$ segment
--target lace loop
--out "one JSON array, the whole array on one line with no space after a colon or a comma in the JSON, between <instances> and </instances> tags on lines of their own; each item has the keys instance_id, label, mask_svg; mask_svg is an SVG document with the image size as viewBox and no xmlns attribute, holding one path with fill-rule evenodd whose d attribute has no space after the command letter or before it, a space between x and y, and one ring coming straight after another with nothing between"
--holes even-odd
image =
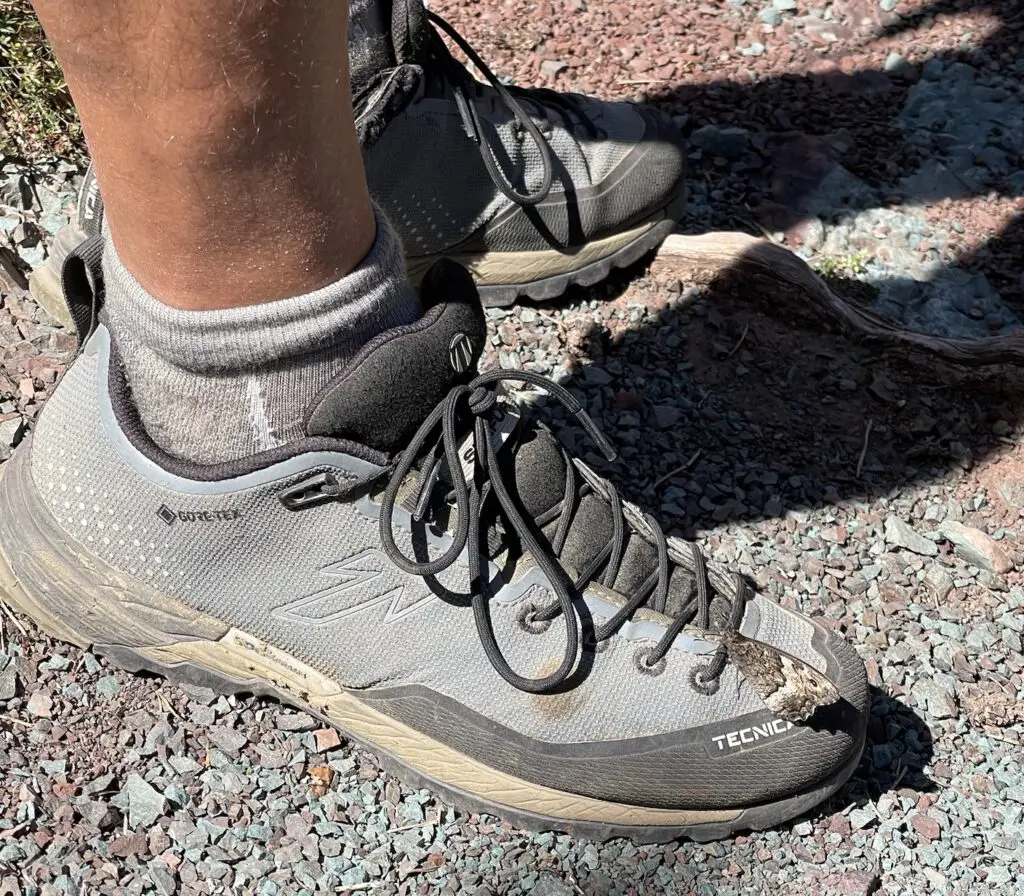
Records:
<instances>
[{"instance_id":1,"label":"lace loop","mask_svg":"<svg viewBox=\"0 0 1024 896\"><path fill-rule=\"evenodd\" d=\"M494 406L497 401L497 393L493 390L489 390L482 386L474 389L470 394L468 401L470 411L477 416L481 416L486 413Z\"/></svg>"},{"instance_id":2,"label":"lace loop","mask_svg":"<svg viewBox=\"0 0 1024 896\"><path fill-rule=\"evenodd\" d=\"M446 33L485 78L519 125L530 137L536 146L542 166L540 185L531 192L521 192L505 177L487 141L476 107L466 92L475 82L465 69L454 59L440 40L435 41L432 49L449 76L456 104L468 136L477 146L485 168L496 187L511 201L522 206L534 206L547 198L553 185L553 163L551 147L540 130L512 93L490 69L475 50L450 23L434 12L428 10L426 19Z\"/></svg>"},{"instance_id":3,"label":"lace loop","mask_svg":"<svg viewBox=\"0 0 1024 896\"><path fill-rule=\"evenodd\" d=\"M478 635L489 661L504 680L523 691L542 694L563 684L575 668L581 648L580 626L573 600L600 571L603 586L613 588L626 551L627 533L635 537L644 529L657 550L657 566L610 619L592 632L595 644L605 642L644 605L663 613L667 605L672 565L667 537L650 514L628 527L623 505L613 485L588 474L579 489L576 465L563 449L567 487L560 503L537 519L526 519L506 483L498 455L504 443L488 423L500 421L502 410L499 392L503 383L516 382L542 388L574 415L609 457L616 454L586 412L565 388L531 371L493 370L480 375L467 385L455 386L423 422L393 469L381 502L380 531L383 550L392 562L409 574L431 577L452 566L464 549L468 553L471 599ZM564 617L565 643L562 661L554 672L538 678L523 677L510 666L497 642L490 615L491 580L482 523L491 501L496 501L502 518L544 575L557 600L543 609L530 606L528 616L520 614L519 626L536 633L546 631L554 617ZM426 514L446 463L451 488L447 498L456 502L457 522L450 546L435 560L406 557L395 540L394 519L399 493L422 457L413 518L420 521ZM581 499L596 494L612 511L612 539L571 583L558 561ZM671 645L684 626L694 621L705 630L710 627L712 589L704 556L696 545L690 545L695 595L675 617L655 646L642 649L646 674L661 674ZM729 658L721 645L691 685L703 693L715 686ZM728 626L734 631L742 619L746 593L743 581L736 575ZM553 541L545 548L535 531L558 519ZM460 439L472 438L471 450L460 452Z\"/></svg>"}]
</instances>

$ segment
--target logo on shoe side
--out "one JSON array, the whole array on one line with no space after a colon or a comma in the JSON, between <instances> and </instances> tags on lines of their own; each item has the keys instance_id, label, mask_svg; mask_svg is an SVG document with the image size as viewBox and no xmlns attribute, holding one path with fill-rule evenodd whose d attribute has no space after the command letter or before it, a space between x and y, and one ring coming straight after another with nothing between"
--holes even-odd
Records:
<instances>
[{"instance_id":1,"label":"logo on shoe side","mask_svg":"<svg viewBox=\"0 0 1024 896\"><path fill-rule=\"evenodd\" d=\"M242 515L240 510L235 509L204 511L196 511L174 510L170 508L165 504L161 504L156 512L158 517L170 526L179 521L187 523L198 522L202 523L221 522L240 519Z\"/></svg>"},{"instance_id":2,"label":"logo on shoe side","mask_svg":"<svg viewBox=\"0 0 1024 896\"><path fill-rule=\"evenodd\" d=\"M778 736L794 728L795 723L780 718L761 724L728 732L711 738L712 742L717 745L718 751L726 751L731 752L746 746L754 744L761 740Z\"/></svg>"},{"instance_id":3,"label":"logo on shoe side","mask_svg":"<svg viewBox=\"0 0 1024 896\"><path fill-rule=\"evenodd\" d=\"M102 212L102 207L99 192L99 187L98 182L94 179L89 183L84 201L84 216L85 220L90 221L96 220Z\"/></svg>"},{"instance_id":4,"label":"logo on shoe side","mask_svg":"<svg viewBox=\"0 0 1024 896\"><path fill-rule=\"evenodd\" d=\"M395 585L383 572L391 565L382 552L376 549L367 549L349 558L325 566L320 573L333 582L323 589L274 609L272 615L285 621L316 626L324 626L377 606L388 606L382 622L388 624L412 614L437 598L432 592L415 590L404 584Z\"/></svg>"},{"instance_id":5,"label":"logo on shoe side","mask_svg":"<svg viewBox=\"0 0 1024 896\"><path fill-rule=\"evenodd\" d=\"M465 372L469 367L472 361L472 346L468 336L461 332L454 335L451 340L449 346L449 354L450 362L454 370L459 373Z\"/></svg>"}]
</instances>

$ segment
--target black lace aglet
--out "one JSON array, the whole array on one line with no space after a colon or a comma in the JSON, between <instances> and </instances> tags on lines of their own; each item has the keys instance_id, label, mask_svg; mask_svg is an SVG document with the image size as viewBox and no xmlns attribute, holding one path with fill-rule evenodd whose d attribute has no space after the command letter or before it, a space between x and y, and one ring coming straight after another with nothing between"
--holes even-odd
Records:
<instances>
[{"instance_id":1,"label":"black lace aglet","mask_svg":"<svg viewBox=\"0 0 1024 896\"><path fill-rule=\"evenodd\" d=\"M591 417L577 403L576 407L572 409L574 415L591 437L607 461L613 462L618 459L618 452L593 421Z\"/></svg>"},{"instance_id":2,"label":"black lace aglet","mask_svg":"<svg viewBox=\"0 0 1024 896\"><path fill-rule=\"evenodd\" d=\"M460 89L454 90L454 96L467 137L477 144L480 144L481 140L480 135L476 126L473 115L466 98Z\"/></svg>"},{"instance_id":3,"label":"black lace aglet","mask_svg":"<svg viewBox=\"0 0 1024 896\"><path fill-rule=\"evenodd\" d=\"M434 460L425 474L420 490L419 498L416 505L413 515L413 519L417 522L422 522L426 515L434 488L439 479L440 473L440 460Z\"/></svg>"},{"instance_id":4,"label":"black lace aglet","mask_svg":"<svg viewBox=\"0 0 1024 896\"><path fill-rule=\"evenodd\" d=\"M619 456L617 451L607 438L603 434L599 433L599 437L597 440L598 446L602 452L605 458L609 462L614 462L618 460Z\"/></svg>"}]
</instances>

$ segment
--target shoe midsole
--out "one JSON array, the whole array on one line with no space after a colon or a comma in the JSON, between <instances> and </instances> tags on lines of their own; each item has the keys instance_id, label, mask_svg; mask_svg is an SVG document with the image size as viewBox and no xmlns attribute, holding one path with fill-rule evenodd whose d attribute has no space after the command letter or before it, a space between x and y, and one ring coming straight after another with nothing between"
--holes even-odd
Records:
<instances>
[{"instance_id":1,"label":"shoe midsole","mask_svg":"<svg viewBox=\"0 0 1024 896\"><path fill-rule=\"evenodd\" d=\"M664 219L663 213L632 228L587 243L572 252L562 252L556 249L521 251L489 251L470 253L446 253L407 259L407 267L410 279L415 283L420 282L429 268L441 257L452 259L466 267L480 287L529 283L571 273L618 252L641 237Z\"/></svg>"},{"instance_id":2,"label":"shoe midsole","mask_svg":"<svg viewBox=\"0 0 1024 896\"><path fill-rule=\"evenodd\" d=\"M392 718L361 701L354 692L290 654L245 631L190 608L177 599L118 572L66 536L35 496L28 469L26 444L0 472L0 598L35 621L53 637L120 656L130 653L140 666L155 670L177 668L207 671L237 683L239 691L271 692L285 701L322 716L361 743L381 751L416 772L492 805L496 813L506 808L556 819L621 826L686 827L729 822L743 814L741 809L720 810L664 809L609 802L538 785L492 768Z\"/></svg>"}]
</instances>

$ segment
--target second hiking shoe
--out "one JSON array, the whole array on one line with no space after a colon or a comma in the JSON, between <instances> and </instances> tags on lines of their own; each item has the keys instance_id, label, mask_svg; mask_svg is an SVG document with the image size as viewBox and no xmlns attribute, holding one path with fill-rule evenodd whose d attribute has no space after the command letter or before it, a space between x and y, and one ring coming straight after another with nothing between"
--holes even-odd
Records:
<instances>
[{"instance_id":1,"label":"second hiking shoe","mask_svg":"<svg viewBox=\"0 0 1024 896\"><path fill-rule=\"evenodd\" d=\"M356 117L370 189L403 238L411 275L415 281L441 256L458 260L470 269L486 305L507 305L522 295L539 301L560 296L570 284L591 285L657 247L674 228L684 206L685 143L678 126L654 108L543 89L506 87L454 28L416 0L393 0L391 6L390 53L380 52L380 70L356 95ZM476 80L447 48L442 32L465 53L486 83Z\"/></svg>"},{"instance_id":2,"label":"second hiking shoe","mask_svg":"<svg viewBox=\"0 0 1024 896\"><path fill-rule=\"evenodd\" d=\"M386 768L466 809L499 815L524 826L653 841L688 835L705 839L780 823L809 809L839 788L857 764L865 737L868 696L864 667L849 645L822 626L749 591L742 578L709 564L694 545L665 536L655 521L629 505L503 391L503 383L541 387L576 416L607 456L613 452L568 391L531 373L500 371L472 375L486 335L482 310L466 271L443 262L425 276L423 320L378 336L321 393L306 413L306 438L233 463L204 467L163 454L139 424L110 333L98 325L39 417L35 431L0 470L0 596L55 636L90 648L130 670L147 670L233 692L271 694L323 718L378 755Z\"/></svg>"},{"instance_id":3,"label":"second hiking shoe","mask_svg":"<svg viewBox=\"0 0 1024 896\"><path fill-rule=\"evenodd\" d=\"M416 0L395 0L378 4L392 19L389 32L365 63L355 99L356 119L370 191L403 240L410 276L416 283L439 258L455 259L471 270L485 305L509 305L521 296L541 301L561 296L570 285L590 286L654 249L673 231L685 205L685 140L673 121L653 108L560 92L504 86L454 29ZM66 321L59 285L62 259L79 241L100 231L103 208L92 169L88 170L80 196L78 219L60 232L50 261L34 275L32 293L49 312ZM478 82L450 53L435 27L451 35L489 83Z\"/></svg>"}]
</instances>

